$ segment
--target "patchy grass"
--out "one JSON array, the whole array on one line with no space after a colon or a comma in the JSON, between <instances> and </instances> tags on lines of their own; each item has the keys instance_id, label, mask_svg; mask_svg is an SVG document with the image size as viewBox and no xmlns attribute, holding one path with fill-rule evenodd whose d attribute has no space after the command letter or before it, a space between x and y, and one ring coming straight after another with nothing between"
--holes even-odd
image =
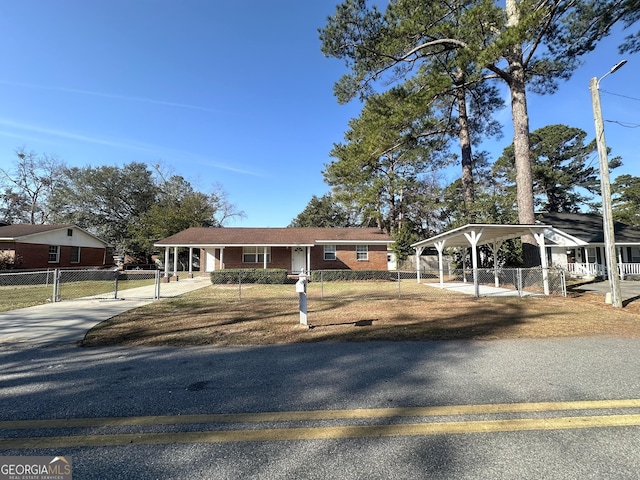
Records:
<instances>
[{"instance_id":1,"label":"patchy grass","mask_svg":"<svg viewBox=\"0 0 640 480\"><path fill-rule=\"evenodd\" d=\"M44 304L52 301L53 291L53 284L48 285L0 286L0 312ZM65 282L60 284L60 296L64 299L72 299L103 294L107 294L114 291L114 281L80 281L78 282ZM153 279L130 280L119 280L118 285L118 290L121 291L132 288L154 284L155 280Z\"/></svg>"},{"instance_id":2,"label":"patchy grass","mask_svg":"<svg viewBox=\"0 0 640 480\"><path fill-rule=\"evenodd\" d=\"M640 301L631 302L622 310L604 304L604 296L585 293L567 297L486 297L478 299L442 291L425 293L425 286L421 286L421 296L409 294L401 299L372 295L363 297L363 286L343 283L339 295L327 296L321 301L319 291L309 291L308 313L309 327L299 324L298 302L291 285L245 286L240 297L237 286L210 286L179 297L157 302L120 315L98 325L87 334L83 346L114 345L211 345L216 346L255 345L332 341L486 339L585 336L600 335L630 337L640 337ZM398 289L397 284L382 288Z\"/></svg>"}]
</instances>

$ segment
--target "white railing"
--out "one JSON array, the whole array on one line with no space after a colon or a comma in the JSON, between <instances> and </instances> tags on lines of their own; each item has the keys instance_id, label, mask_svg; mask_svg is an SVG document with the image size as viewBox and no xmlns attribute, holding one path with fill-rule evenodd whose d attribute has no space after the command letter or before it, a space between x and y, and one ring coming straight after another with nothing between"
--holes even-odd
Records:
<instances>
[{"instance_id":1,"label":"white railing","mask_svg":"<svg viewBox=\"0 0 640 480\"><path fill-rule=\"evenodd\" d=\"M607 271L606 266L595 263L569 263L567 266L567 272L573 275L588 276L605 276ZM619 263L618 266L619 271L622 278L628 275L640 275L640 263Z\"/></svg>"},{"instance_id":2,"label":"white railing","mask_svg":"<svg viewBox=\"0 0 640 480\"><path fill-rule=\"evenodd\" d=\"M597 276L604 275L605 271L605 267L597 263L567 263L567 271L571 274L576 275L593 276Z\"/></svg>"},{"instance_id":3,"label":"white railing","mask_svg":"<svg viewBox=\"0 0 640 480\"><path fill-rule=\"evenodd\" d=\"M620 271L621 269L622 275L640 275L640 263L623 263L619 264L619 266Z\"/></svg>"}]
</instances>

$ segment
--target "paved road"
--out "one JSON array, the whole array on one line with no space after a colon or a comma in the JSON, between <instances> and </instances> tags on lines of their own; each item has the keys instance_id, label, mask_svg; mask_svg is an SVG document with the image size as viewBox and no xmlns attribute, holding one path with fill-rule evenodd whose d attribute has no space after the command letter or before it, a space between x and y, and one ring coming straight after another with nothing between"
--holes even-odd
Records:
<instances>
[{"instance_id":1,"label":"paved road","mask_svg":"<svg viewBox=\"0 0 640 480\"><path fill-rule=\"evenodd\" d=\"M0 312L0 346L14 343L31 344L53 344L76 343L82 340L89 329L101 322L126 311L152 302L154 295L154 285L120 291L118 300L108 300L96 298L77 299L47 304L4 312ZM162 288L161 297L173 297L211 284L207 276L180 280Z\"/></svg>"},{"instance_id":2,"label":"paved road","mask_svg":"<svg viewBox=\"0 0 640 480\"><path fill-rule=\"evenodd\" d=\"M235 348L78 348L70 345L39 347L0 347L0 455L70 455L74 462L74 479L423 479L636 479L640 470L640 339L597 338L591 339L418 342L337 343Z\"/></svg>"}]
</instances>

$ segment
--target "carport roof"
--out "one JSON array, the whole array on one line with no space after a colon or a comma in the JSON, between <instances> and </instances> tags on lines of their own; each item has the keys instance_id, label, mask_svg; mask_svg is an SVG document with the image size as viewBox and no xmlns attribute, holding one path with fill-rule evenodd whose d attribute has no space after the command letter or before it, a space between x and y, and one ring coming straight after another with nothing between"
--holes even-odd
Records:
<instances>
[{"instance_id":1,"label":"carport roof","mask_svg":"<svg viewBox=\"0 0 640 480\"><path fill-rule=\"evenodd\" d=\"M473 235L480 236L478 245L482 245L514 238L518 238L524 235L539 234L551 227L547 225L536 224L530 225L471 224L470 224L466 225L415 243L410 246L416 248L434 246L439 243L442 243L444 247L469 247L471 243L466 235Z\"/></svg>"}]
</instances>

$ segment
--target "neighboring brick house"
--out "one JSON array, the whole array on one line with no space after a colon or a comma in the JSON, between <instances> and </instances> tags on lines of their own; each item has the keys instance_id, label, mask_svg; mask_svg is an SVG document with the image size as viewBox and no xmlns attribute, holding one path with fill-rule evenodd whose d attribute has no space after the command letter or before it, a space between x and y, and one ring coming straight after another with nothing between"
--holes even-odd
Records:
<instances>
[{"instance_id":1,"label":"neighboring brick house","mask_svg":"<svg viewBox=\"0 0 640 480\"><path fill-rule=\"evenodd\" d=\"M165 272L177 270L176 260L178 248L189 248L190 258L195 248L199 251L200 271L205 272L234 268L280 268L295 273L301 270L343 269L358 270L389 270L389 246L394 242L390 236L376 228L224 228L190 228L154 243L156 247L165 248L165 259L169 258L169 262L165 262ZM170 259L172 248L174 264Z\"/></svg>"},{"instance_id":2,"label":"neighboring brick house","mask_svg":"<svg viewBox=\"0 0 640 480\"><path fill-rule=\"evenodd\" d=\"M6 255L16 260L16 268L25 269L37 269L75 267L101 267L106 265L106 259L107 243L75 225L66 224L46 225L17 224L13 225L0 226L0 255Z\"/></svg>"}]
</instances>

